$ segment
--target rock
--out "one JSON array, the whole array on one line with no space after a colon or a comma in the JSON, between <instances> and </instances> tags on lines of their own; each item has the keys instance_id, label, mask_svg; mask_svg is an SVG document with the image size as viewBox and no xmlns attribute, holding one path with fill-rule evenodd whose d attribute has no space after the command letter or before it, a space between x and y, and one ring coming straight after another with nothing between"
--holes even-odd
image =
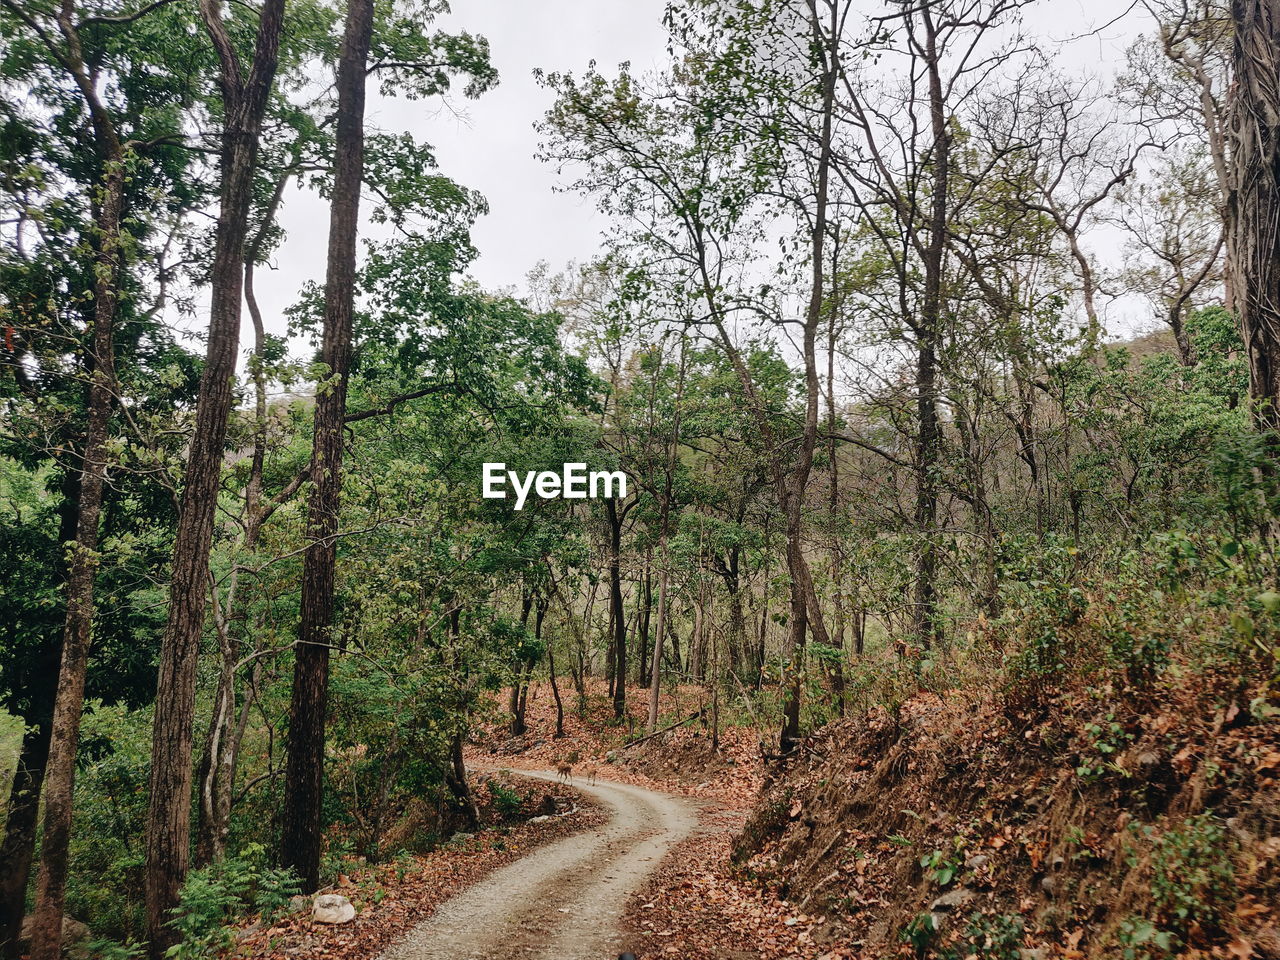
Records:
<instances>
[{"instance_id":1,"label":"rock","mask_svg":"<svg viewBox=\"0 0 1280 960\"><path fill-rule=\"evenodd\" d=\"M966 869L972 870L976 871L987 865L990 860L989 856L982 854L976 854L968 857L965 862Z\"/></svg>"},{"instance_id":2,"label":"rock","mask_svg":"<svg viewBox=\"0 0 1280 960\"><path fill-rule=\"evenodd\" d=\"M968 888L960 887L945 893L934 900L930 907L930 912L935 913L949 912L970 902L975 896L974 892Z\"/></svg>"},{"instance_id":3,"label":"rock","mask_svg":"<svg viewBox=\"0 0 1280 960\"><path fill-rule=\"evenodd\" d=\"M449 843L454 844L462 844L471 840L474 839L475 833L458 832L451 836Z\"/></svg>"},{"instance_id":4,"label":"rock","mask_svg":"<svg viewBox=\"0 0 1280 960\"><path fill-rule=\"evenodd\" d=\"M1019 949L1018 953L1020 960L1045 960L1048 956L1047 948L1040 947L1034 948L1023 948Z\"/></svg>"},{"instance_id":5,"label":"rock","mask_svg":"<svg viewBox=\"0 0 1280 960\"><path fill-rule=\"evenodd\" d=\"M1245 827L1243 821L1238 817L1231 817L1226 820L1226 825L1229 830L1242 845L1247 846L1251 846L1255 838L1253 834Z\"/></svg>"},{"instance_id":6,"label":"rock","mask_svg":"<svg viewBox=\"0 0 1280 960\"><path fill-rule=\"evenodd\" d=\"M289 903L289 913L295 913L303 911L311 906L311 898L305 895L297 895L290 898Z\"/></svg>"},{"instance_id":7,"label":"rock","mask_svg":"<svg viewBox=\"0 0 1280 960\"><path fill-rule=\"evenodd\" d=\"M1052 898L1057 896L1057 884L1054 877L1050 876L1044 876L1040 882L1040 886L1043 892L1048 896Z\"/></svg>"},{"instance_id":8,"label":"rock","mask_svg":"<svg viewBox=\"0 0 1280 960\"><path fill-rule=\"evenodd\" d=\"M62 953L64 957L78 957L87 956L87 951L81 946L91 935L90 928L83 923L65 915L62 922ZM18 954L26 954L30 949L31 929L35 918L29 915L23 919L20 930L18 945Z\"/></svg>"},{"instance_id":9,"label":"rock","mask_svg":"<svg viewBox=\"0 0 1280 960\"><path fill-rule=\"evenodd\" d=\"M617 751L611 750L607 752L605 758L605 762L611 764L617 762Z\"/></svg>"},{"instance_id":10,"label":"rock","mask_svg":"<svg viewBox=\"0 0 1280 960\"><path fill-rule=\"evenodd\" d=\"M313 903L313 911L312 918L314 922L326 924L343 924L351 922L356 917L356 910L348 898L335 894L326 894L316 897Z\"/></svg>"}]
</instances>

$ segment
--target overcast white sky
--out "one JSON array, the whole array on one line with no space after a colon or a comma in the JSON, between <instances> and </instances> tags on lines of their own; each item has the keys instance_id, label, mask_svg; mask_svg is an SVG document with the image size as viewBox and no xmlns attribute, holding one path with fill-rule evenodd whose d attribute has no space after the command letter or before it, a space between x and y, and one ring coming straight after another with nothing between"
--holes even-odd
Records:
<instances>
[{"instance_id":1,"label":"overcast white sky","mask_svg":"<svg viewBox=\"0 0 1280 960\"><path fill-rule=\"evenodd\" d=\"M551 104L551 97L533 81L533 69L581 71L594 58L604 68L628 60L638 68L657 67L663 59L665 36L661 26L662 0L455 0L452 14L439 23L445 29L465 29L488 36L500 79L498 87L477 100L458 99L452 103L465 114L461 119L431 103L389 101L371 96L369 122L387 131L407 130L436 149L441 172L486 196L492 212L480 221L472 236L481 256L470 273L486 288L520 286L531 267L544 258L557 268L572 260L587 260L595 253L603 224L588 200L555 191L554 170L534 158L538 137L532 126ZM258 284L265 313L278 318L305 279L321 280L327 236L327 207L320 198L297 191L290 196L282 217L289 239L274 259L275 273L260 274Z\"/></svg>"},{"instance_id":2,"label":"overcast white sky","mask_svg":"<svg viewBox=\"0 0 1280 960\"><path fill-rule=\"evenodd\" d=\"M461 119L431 104L370 99L370 122L387 131L407 130L436 148L441 172L487 196L491 211L476 227L473 237L481 255L470 272L486 288L520 286L529 270L541 259L560 269L570 260L584 261L597 252L604 223L578 195L557 192L554 170L534 158L538 137L533 127L550 105L550 97L532 78L533 69L581 71L594 58L604 70L628 60L639 70L663 63L666 38L661 26L662 0L455 0L452 14L439 25L449 29L466 29L488 36L501 79L499 87L475 101L457 100L465 115ZM1065 67L1108 77L1120 64L1125 46L1149 21L1137 11L1094 35L1068 43L1059 42L1097 30L1125 12L1131 0L1043 0L1028 11L1026 24L1058 50ZM273 260L274 271L259 273L259 296L272 330L283 331L282 315L305 279L322 280L328 217L324 201L299 191L289 196L282 218L289 239ZM1113 325L1129 326L1124 317L1112 316ZM877 0L867 0L868 9L883 8Z\"/></svg>"}]
</instances>

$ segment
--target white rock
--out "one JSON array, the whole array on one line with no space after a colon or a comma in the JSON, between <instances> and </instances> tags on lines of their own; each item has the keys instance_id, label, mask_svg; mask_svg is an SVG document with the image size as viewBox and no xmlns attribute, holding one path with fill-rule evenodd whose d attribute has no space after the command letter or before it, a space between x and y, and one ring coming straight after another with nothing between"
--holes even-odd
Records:
<instances>
[{"instance_id":1,"label":"white rock","mask_svg":"<svg viewBox=\"0 0 1280 960\"><path fill-rule=\"evenodd\" d=\"M344 924L352 921L356 915L356 911L349 899L343 896L334 894L324 894L315 898L313 905L313 922L328 924Z\"/></svg>"},{"instance_id":2,"label":"white rock","mask_svg":"<svg viewBox=\"0 0 1280 960\"><path fill-rule=\"evenodd\" d=\"M932 913L946 912L960 908L973 900L975 895L973 891L966 888L961 887L946 892L933 901L930 908Z\"/></svg>"}]
</instances>

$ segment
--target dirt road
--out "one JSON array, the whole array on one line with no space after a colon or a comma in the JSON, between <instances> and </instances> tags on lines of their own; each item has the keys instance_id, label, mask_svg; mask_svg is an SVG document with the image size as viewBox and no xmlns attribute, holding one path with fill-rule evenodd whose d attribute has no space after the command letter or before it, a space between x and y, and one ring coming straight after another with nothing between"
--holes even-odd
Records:
<instances>
[{"instance_id":1,"label":"dirt road","mask_svg":"<svg viewBox=\"0 0 1280 960\"><path fill-rule=\"evenodd\" d=\"M698 820L691 802L638 787L599 780L594 787L576 779L573 786L598 799L609 810L609 820L602 826L538 849L441 905L434 915L383 954L381 960L551 960L614 960L620 951L635 947L624 942L617 926L628 898L673 845L690 833ZM556 774L520 772L524 776L553 781Z\"/></svg>"}]
</instances>

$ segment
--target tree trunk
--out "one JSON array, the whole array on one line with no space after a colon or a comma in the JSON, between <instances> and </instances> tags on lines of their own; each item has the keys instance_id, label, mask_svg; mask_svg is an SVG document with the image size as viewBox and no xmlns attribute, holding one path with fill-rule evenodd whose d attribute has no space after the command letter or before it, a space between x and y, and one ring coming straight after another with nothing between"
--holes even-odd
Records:
<instances>
[{"instance_id":1,"label":"tree trunk","mask_svg":"<svg viewBox=\"0 0 1280 960\"><path fill-rule=\"evenodd\" d=\"M75 768L95 599L94 591L98 560L98 536L105 481L109 424L115 396L114 333L126 170L124 151L106 117L95 117L95 130L104 163L102 197L96 220L98 239L95 268L92 362L88 392L88 416L81 470L75 541L70 553L66 585L66 614L44 785L43 835L30 956L36 960L60 960ZM69 43L74 31L66 23L63 27Z\"/></svg>"},{"instance_id":2,"label":"tree trunk","mask_svg":"<svg viewBox=\"0 0 1280 960\"><path fill-rule=\"evenodd\" d=\"M933 150L932 202L929 225L929 235L924 258L924 289L917 331L917 400L916 489L915 518L920 544L917 551L913 622L918 642L928 650L936 638L937 492L940 434L938 411L937 360L942 304L942 282L946 244L949 167L949 145L935 24L928 6L919 10L925 29L925 68L928 78Z\"/></svg>"},{"instance_id":3,"label":"tree trunk","mask_svg":"<svg viewBox=\"0 0 1280 960\"><path fill-rule=\"evenodd\" d=\"M669 562L665 533L660 548L660 560L662 567L659 576L659 591L656 628L652 660L648 708L648 733L653 733L656 729L658 715L662 665L662 657L667 627L667 617Z\"/></svg>"},{"instance_id":4,"label":"tree trunk","mask_svg":"<svg viewBox=\"0 0 1280 960\"><path fill-rule=\"evenodd\" d=\"M4 839L0 846L0 954L7 960L17 960L19 935L24 917L27 886L34 853L40 796L49 750L51 726L47 717L43 723L29 727L23 739L17 765L11 785L7 810Z\"/></svg>"},{"instance_id":5,"label":"tree trunk","mask_svg":"<svg viewBox=\"0 0 1280 960\"><path fill-rule=\"evenodd\" d=\"M224 859L233 799L233 788L241 746L251 710L256 699L262 660L256 659L236 718L236 671L240 654L231 631L239 580L239 569L233 565L223 602L214 590L213 607L222 663L213 712L200 765L198 784L199 797L195 863L198 867ZM251 363L255 397L255 424L250 468L244 494L243 548L250 553L256 549L263 524L282 499L264 504L263 483L268 437L268 417L267 372L261 359L266 345L265 327L254 290L255 267L288 179L282 176L277 182L276 191L256 235L247 247L244 269L244 297L254 329L254 359ZM282 494L304 482L301 476L288 484Z\"/></svg>"},{"instance_id":6,"label":"tree trunk","mask_svg":"<svg viewBox=\"0 0 1280 960\"><path fill-rule=\"evenodd\" d=\"M330 635L333 617L336 554L343 461L343 430L350 365L360 193L364 169L364 121L367 60L372 34L373 0L348 0L343 46L338 71L338 107L326 285L322 358L329 380L317 393L311 471L313 488L308 507L309 544L305 554L300 619L291 705L282 836L282 863L295 869L306 893L318 888L322 840L323 773Z\"/></svg>"},{"instance_id":7,"label":"tree trunk","mask_svg":"<svg viewBox=\"0 0 1280 960\"><path fill-rule=\"evenodd\" d=\"M646 560L644 575L641 587L641 602L637 635L639 641L638 646L636 681L638 685L643 685L648 678L649 648L652 602L651 554Z\"/></svg>"},{"instance_id":8,"label":"tree trunk","mask_svg":"<svg viewBox=\"0 0 1280 960\"><path fill-rule=\"evenodd\" d=\"M470 829L475 829L479 822L478 810L472 797L467 781L461 732L456 732L451 740L450 763L446 776L446 781L464 815L466 826Z\"/></svg>"},{"instance_id":9,"label":"tree trunk","mask_svg":"<svg viewBox=\"0 0 1280 960\"><path fill-rule=\"evenodd\" d=\"M554 655L553 642L549 640L546 647L547 651L550 684L556 708L556 726L553 738L560 739L565 737L564 722L564 710L560 691L558 685ZM535 624L535 630L540 638L544 618L549 608L550 598L545 598L539 601L538 615Z\"/></svg>"},{"instance_id":10,"label":"tree trunk","mask_svg":"<svg viewBox=\"0 0 1280 960\"><path fill-rule=\"evenodd\" d=\"M691 634L691 640L694 650L692 655L691 671L700 682L706 679L709 665L707 619L705 613L707 585L704 581L699 583L698 590L693 606L693 622ZM739 616L741 616L741 605L739 601Z\"/></svg>"},{"instance_id":11,"label":"tree trunk","mask_svg":"<svg viewBox=\"0 0 1280 960\"><path fill-rule=\"evenodd\" d=\"M220 61L224 120L221 142L221 196L211 275L210 315L205 364L201 378L173 555L168 617L160 653L151 760L145 884L149 954L159 960L177 937L167 924L188 867L192 771L191 764L197 659L204 620L210 551L239 342L245 241L252 205L254 175L260 131L276 68L285 0L264 0L258 16L258 29L251 71L244 81L238 56L221 20L221 5L215 0L200 0L200 13Z\"/></svg>"},{"instance_id":12,"label":"tree trunk","mask_svg":"<svg viewBox=\"0 0 1280 960\"><path fill-rule=\"evenodd\" d=\"M0 956L7 960L18 960L17 944L26 910L26 894L34 855L40 796L49 754L52 719L57 686L57 673L61 655L61 634L40 652L31 674L21 682L28 692L29 706L22 718L28 729L24 735L7 805L4 839L0 844ZM80 468L69 466L63 474L58 543L64 544L75 540L80 486ZM68 570L64 566L60 579L65 586Z\"/></svg>"},{"instance_id":13,"label":"tree trunk","mask_svg":"<svg viewBox=\"0 0 1280 960\"><path fill-rule=\"evenodd\" d=\"M1280 0L1231 0L1234 29L1234 107L1231 133L1233 178L1228 199L1229 232L1234 239L1230 249L1234 259L1230 279L1249 361L1251 390L1258 426L1270 432L1280 431L1280 227L1280 90Z\"/></svg>"},{"instance_id":14,"label":"tree trunk","mask_svg":"<svg viewBox=\"0 0 1280 960\"><path fill-rule=\"evenodd\" d=\"M613 632L612 642L614 662L613 676L614 682L612 695L615 719L622 719L626 710L626 677L627 655L626 632L620 566L621 540L623 517L612 499L607 499L605 503L610 525L609 565L611 617Z\"/></svg>"},{"instance_id":15,"label":"tree trunk","mask_svg":"<svg viewBox=\"0 0 1280 960\"><path fill-rule=\"evenodd\" d=\"M805 412L803 432L790 477L783 487L782 506L786 521L787 559L791 581L790 618L786 654L790 680L785 697L779 745L781 755L790 753L799 738L805 640L810 629L818 643L828 645L826 630L803 547L802 514L817 441L821 390L817 367L816 338L826 303L825 274L825 253L828 225L829 179L832 161L832 133L840 38L837 10L832 4L828 23L821 23L816 4L810 4L809 12L813 46L821 58L821 100L818 106L819 128L816 132L816 166L813 190L814 206L810 236L811 279L803 332L803 351L805 386Z\"/></svg>"}]
</instances>

